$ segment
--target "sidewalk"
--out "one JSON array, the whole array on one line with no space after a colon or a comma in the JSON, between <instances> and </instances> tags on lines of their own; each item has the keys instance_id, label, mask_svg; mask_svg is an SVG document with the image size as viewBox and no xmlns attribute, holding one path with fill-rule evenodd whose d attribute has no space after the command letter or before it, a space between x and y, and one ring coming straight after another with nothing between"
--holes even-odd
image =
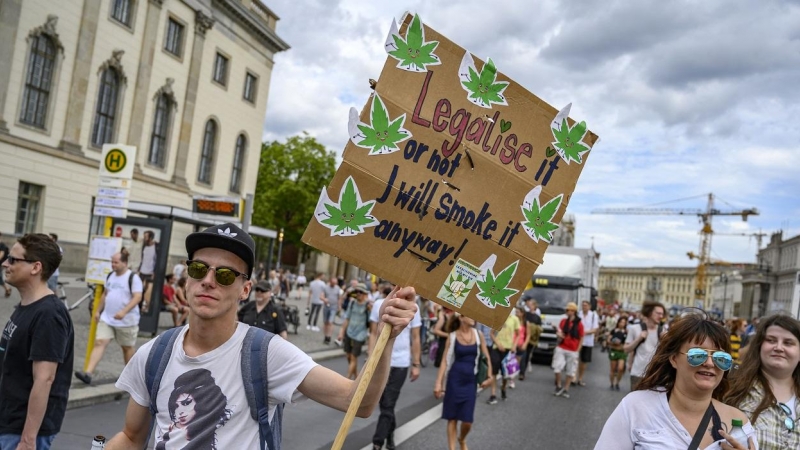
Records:
<instances>
[{"instance_id":1,"label":"sidewalk","mask_svg":"<svg viewBox=\"0 0 800 450\"><path fill-rule=\"evenodd\" d=\"M128 395L124 392L116 389L113 385L125 366L119 346L112 342L94 373L92 385L86 385L74 377L70 391L68 409L121 399ZM292 291L287 303L298 307L301 311L301 323L298 329L298 334L292 334L290 326L289 341L308 354L317 362L345 355L343 350L333 345L324 345L322 332L313 332L305 329L306 316L302 315L304 310L308 291L305 291ZM80 307L70 312L75 331L74 370L83 370L89 332L90 320L88 305L81 304ZM58 281L69 283L65 287L69 302L73 303L87 292L86 284L75 280L83 275L63 274ZM5 323L20 300L18 293L14 291L11 297L0 302L0 322ZM172 326L172 317L167 313L161 313L159 323L160 332ZM137 349L149 341L150 337L138 337ZM339 329L334 328L334 338Z\"/></svg>"}]
</instances>

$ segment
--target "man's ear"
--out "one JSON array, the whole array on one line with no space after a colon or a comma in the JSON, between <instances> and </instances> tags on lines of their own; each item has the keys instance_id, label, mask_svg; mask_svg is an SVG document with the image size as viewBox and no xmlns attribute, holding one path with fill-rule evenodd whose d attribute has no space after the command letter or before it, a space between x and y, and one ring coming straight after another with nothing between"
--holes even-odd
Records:
<instances>
[{"instance_id":1,"label":"man's ear","mask_svg":"<svg viewBox=\"0 0 800 450\"><path fill-rule=\"evenodd\" d=\"M248 298L249 298L252 288L252 284L253 286L252 280L247 280L244 284L243 286L242 293L239 299L240 300L244 300Z\"/></svg>"}]
</instances>

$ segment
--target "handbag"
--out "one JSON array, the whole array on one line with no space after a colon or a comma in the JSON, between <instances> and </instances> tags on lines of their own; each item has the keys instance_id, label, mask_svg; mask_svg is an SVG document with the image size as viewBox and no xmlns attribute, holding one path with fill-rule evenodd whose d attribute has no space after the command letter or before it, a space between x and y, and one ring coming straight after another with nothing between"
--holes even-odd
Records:
<instances>
[{"instance_id":1,"label":"handbag","mask_svg":"<svg viewBox=\"0 0 800 450\"><path fill-rule=\"evenodd\" d=\"M701 422L698 427L688 448L688 450L697 450L708 426L709 421L710 421L713 409L713 403L710 403L705 413Z\"/></svg>"},{"instance_id":2,"label":"handbag","mask_svg":"<svg viewBox=\"0 0 800 450\"><path fill-rule=\"evenodd\" d=\"M479 359L478 366L478 370L476 379L479 386L488 378L488 363L487 359L483 353L481 353Z\"/></svg>"},{"instance_id":3,"label":"handbag","mask_svg":"<svg viewBox=\"0 0 800 450\"><path fill-rule=\"evenodd\" d=\"M515 354L509 352L502 362L503 366L505 370L505 377L509 379L516 377L520 371L520 367Z\"/></svg>"}]
</instances>

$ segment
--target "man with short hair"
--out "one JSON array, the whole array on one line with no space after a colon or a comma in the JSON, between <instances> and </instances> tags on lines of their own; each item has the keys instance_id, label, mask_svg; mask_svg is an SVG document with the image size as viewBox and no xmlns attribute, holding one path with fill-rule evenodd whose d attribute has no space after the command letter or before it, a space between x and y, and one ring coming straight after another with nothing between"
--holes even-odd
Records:
<instances>
[{"instance_id":1,"label":"man with short hair","mask_svg":"<svg viewBox=\"0 0 800 450\"><path fill-rule=\"evenodd\" d=\"M255 287L255 301L248 301L238 312L238 320L243 323L263 329L280 336L285 339L289 339L284 315L281 309L272 301L273 291L271 284L266 280L260 280Z\"/></svg>"},{"instance_id":2,"label":"man with short hair","mask_svg":"<svg viewBox=\"0 0 800 450\"><path fill-rule=\"evenodd\" d=\"M142 298L142 282L138 275L132 273L128 268L128 255L124 251L113 255L111 261L112 271L108 276L97 308L93 313L94 319L97 323L97 328L94 345L88 363L86 372L75 371L75 376L86 384L91 384L94 371L101 360L109 343L114 339L121 347L125 364L129 362L135 353L139 327L140 315L138 305Z\"/></svg>"},{"instance_id":3,"label":"man with short hair","mask_svg":"<svg viewBox=\"0 0 800 450\"><path fill-rule=\"evenodd\" d=\"M0 342L0 434L0 449L49 449L62 424L68 401L74 352L74 328L69 314L63 303L47 286L47 281L60 263L62 257L58 245L45 234L26 234L12 246L2 266L8 283L19 291L21 299L4 328Z\"/></svg>"},{"instance_id":4,"label":"man with short hair","mask_svg":"<svg viewBox=\"0 0 800 450\"><path fill-rule=\"evenodd\" d=\"M252 283L249 279L254 265L255 243L251 236L233 224L227 222L187 236L186 245L189 260L186 290L190 307L189 326L180 328L173 345L171 355L161 373L159 388L154 394L158 412L154 429L156 444L170 448L192 448L199 444L190 441L196 437L192 430L220 449L260 449L259 424L251 415L241 370L241 349L250 326L236 321L239 301L249 297ZM352 381L314 362L308 355L286 340L272 338L265 351L269 367L264 380L268 390L266 411L258 412L266 415L275 436L270 448L280 450L282 404L298 402L306 397L340 411L346 411L356 391L358 380ZM154 339L141 347L123 371L115 386L130 393L124 429L106 444L106 450L142 448L150 434L150 395L145 378L148 355L158 339ZM380 327L391 326L390 337L356 414L359 418L369 417L388 378L392 349L396 338L412 319L416 311L414 288L405 286L383 304ZM195 413L176 424L175 402ZM195 393L214 400L212 407L194 408Z\"/></svg>"},{"instance_id":5,"label":"man with short hair","mask_svg":"<svg viewBox=\"0 0 800 450\"><path fill-rule=\"evenodd\" d=\"M322 299L324 303L323 314L323 318L324 344L330 345L333 331L333 322L338 310L338 301L341 293L341 289L338 285L337 278L332 274L328 283L323 290Z\"/></svg>"},{"instance_id":6,"label":"man with short hair","mask_svg":"<svg viewBox=\"0 0 800 450\"><path fill-rule=\"evenodd\" d=\"M645 370L655 353L659 340L666 330L661 326L661 322L665 314L666 310L662 304L657 302L645 302L642 307L640 324L628 327L628 334L625 344L623 348L626 353L633 353L630 373L631 391L633 391L644 375Z\"/></svg>"},{"instance_id":7,"label":"man with short hair","mask_svg":"<svg viewBox=\"0 0 800 450\"><path fill-rule=\"evenodd\" d=\"M2 233L0 233L0 266L6 260L9 254L9 249L6 244L2 240ZM10 287L5 283L4 270L0 269L0 285L4 288L6 298L10 297L11 293Z\"/></svg>"},{"instance_id":8,"label":"man with short hair","mask_svg":"<svg viewBox=\"0 0 800 450\"><path fill-rule=\"evenodd\" d=\"M418 310L411 322L396 339L392 353L390 375L379 402L380 414L372 440L373 444L373 450L380 450L385 442L387 450L395 450L394 433L396 428L395 407L402 387L407 376L412 383L419 377L421 362L420 328L422 323L420 314ZM370 315L369 353L373 350L378 338L377 329L380 319L378 313L385 299L381 298L374 302Z\"/></svg>"},{"instance_id":9,"label":"man with short hair","mask_svg":"<svg viewBox=\"0 0 800 450\"><path fill-rule=\"evenodd\" d=\"M580 359L578 370L578 376L575 385L580 386L586 386L583 378L587 365L591 362L593 349L597 332L599 329L599 318L597 313L591 310L591 306L589 301L584 300L582 303L582 310L578 315L582 322L584 333L582 344L579 355Z\"/></svg>"}]
</instances>

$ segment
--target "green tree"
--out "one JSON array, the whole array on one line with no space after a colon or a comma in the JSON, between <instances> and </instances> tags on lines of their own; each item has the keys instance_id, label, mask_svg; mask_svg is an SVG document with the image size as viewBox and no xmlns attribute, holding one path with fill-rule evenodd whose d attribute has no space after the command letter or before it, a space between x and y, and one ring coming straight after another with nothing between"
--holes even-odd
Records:
<instances>
[{"instance_id":1,"label":"green tree","mask_svg":"<svg viewBox=\"0 0 800 450\"><path fill-rule=\"evenodd\" d=\"M295 245L304 257L307 252L306 246L300 240L313 214L322 188L328 185L336 170L335 154L304 132L304 134L288 138L285 143L276 141L262 144L254 203L253 220L254 225L275 229L284 228L284 247L289 243Z\"/></svg>"}]
</instances>

